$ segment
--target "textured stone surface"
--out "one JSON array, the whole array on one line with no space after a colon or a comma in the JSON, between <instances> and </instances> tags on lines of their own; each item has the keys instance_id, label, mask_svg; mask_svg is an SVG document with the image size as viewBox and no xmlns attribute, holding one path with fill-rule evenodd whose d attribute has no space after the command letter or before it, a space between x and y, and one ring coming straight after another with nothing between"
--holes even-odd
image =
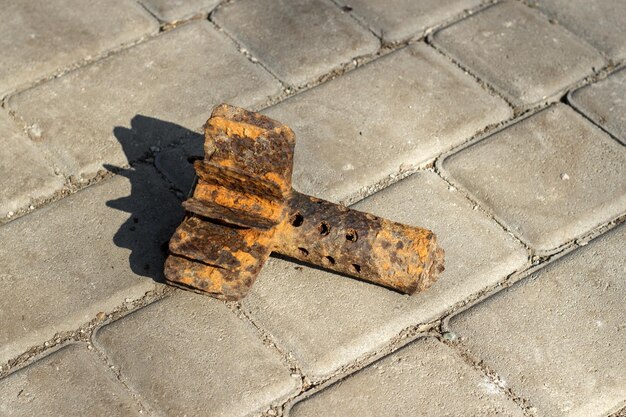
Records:
<instances>
[{"instance_id":1,"label":"textured stone surface","mask_svg":"<svg viewBox=\"0 0 626 417\"><path fill-rule=\"evenodd\" d=\"M122 380L143 399L146 404L163 415L181 415L244 416L264 409L271 404L297 392L300 384L299 378L292 376L286 366L282 364L275 349L264 346L252 326L236 317L222 302L199 294L177 292L173 296L153 304L99 330L96 335L96 342L120 371Z\"/></svg>"},{"instance_id":2,"label":"textured stone surface","mask_svg":"<svg viewBox=\"0 0 626 417\"><path fill-rule=\"evenodd\" d=\"M506 223L511 230L539 251L549 251L624 213L626 206L626 149L569 107L561 104L557 104L521 121L446 159L443 163L444 168L453 178L464 186L487 208Z\"/></svg>"},{"instance_id":3,"label":"textured stone surface","mask_svg":"<svg viewBox=\"0 0 626 417\"><path fill-rule=\"evenodd\" d=\"M106 2L77 0L62 0L58 1L36 0L23 1L1 0L0 7L3 17L0 27L0 50L2 54L0 61L0 95L18 87L54 73L80 61L158 31L158 23L145 10L132 0L111 0Z\"/></svg>"},{"instance_id":4,"label":"textured stone surface","mask_svg":"<svg viewBox=\"0 0 626 417\"><path fill-rule=\"evenodd\" d=\"M220 0L140 0L141 3L161 21L170 23L192 17L201 13L207 13L220 3Z\"/></svg>"},{"instance_id":5,"label":"textured stone surface","mask_svg":"<svg viewBox=\"0 0 626 417\"><path fill-rule=\"evenodd\" d=\"M243 305L255 322L275 337L279 345L294 355L305 374L314 379L325 378L342 366L367 353L377 350L405 328L432 320L457 303L489 286L493 285L526 262L526 252L494 222L473 209L469 202L456 191L448 189L447 184L431 172L421 172L414 175L357 204L355 208L389 218L402 223L427 227L434 231L446 253L446 270L437 282L425 293L409 297L383 288L316 269L272 258L266 265Z\"/></svg>"},{"instance_id":6,"label":"textured stone surface","mask_svg":"<svg viewBox=\"0 0 626 417\"><path fill-rule=\"evenodd\" d=\"M264 113L290 126L297 136L294 160L294 185L300 191L335 200L343 199L354 194L360 189L374 184L403 169L426 162L445 150L461 143L489 124L496 123L511 116L511 110L502 100L488 94L473 79L457 69L445 58L423 43L391 54L328 83L294 97L268 109Z\"/></svg>"},{"instance_id":7,"label":"textured stone surface","mask_svg":"<svg viewBox=\"0 0 626 417\"><path fill-rule=\"evenodd\" d=\"M538 410L538 415L551 416L603 416L614 410L626 400L626 311L623 306L626 289L626 226L621 226L541 270L509 289L501 292L452 320L450 326L461 338L463 344L479 357L501 377L505 385L517 395L527 399Z\"/></svg>"},{"instance_id":8,"label":"textured stone surface","mask_svg":"<svg viewBox=\"0 0 626 417\"><path fill-rule=\"evenodd\" d=\"M9 100L9 106L31 127L31 132L46 147L61 171L67 174L84 174L88 176L101 169L103 164L123 165L144 155L151 146L161 147L178 139L186 131L177 124L196 130L204 123L215 105L224 102L253 108L264 104L268 96L280 92L280 84L259 66L248 61L224 35L219 33L207 22L192 22L113 56L17 95ZM125 129L132 121L132 130Z\"/></svg>"},{"instance_id":9,"label":"textured stone surface","mask_svg":"<svg viewBox=\"0 0 626 417\"><path fill-rule=\"evenodd\" d=\"M56 416L139 416L141 409L107 369L105 364L93 353L88 352L84 346L72 344L59 350L0 381L0 415L7 417Z\"/></svg>"},{"instance_id":10,"label":"textured stone surface","mask_svg":"<svg viewBox=\"0 0 626 417\"><path fill-rule=\"evenodd\" d=\"M604 59L592 48L561 27L552 24L538 12L517 1L505 1L484 10L435 34L433 38L436 45L441 48L484 81L488 82L517 105L532 105L555 95L573 83L601 68L605 65Z\"/></svg>"},{"instance_id":11,"label":"textured stone surface","mask_svg":"<svg viewBox=\"0 0 626 417\"><path fill-rule=\"evenodd\" d=\"M31 347L52 338L56 332L72 330L93 319L97 313L109 311L126 300L139 298L154 287L154 279L161 279L163 260L161 245L168 240L180 218L181 210L178 202L152 168L141 167L110 179L0 227L0 285L2 289L0 300L0 315L3 324L0 328L0 364Z\"/></svg>"},{"instance_id":12,"label":"textured stone surface","mask_svg":"<svg viewBox=\"0 0 626 417\"><path fill-rule=\"evenodd\" d=\"M626 145L626 68L625 68L594 84L585 87L570 94L569 101L576 108L583 113L597 124L601 126L620 140Z\"/></svg>"},{"instance_id":13,"label":"textured stone surface","mask_svg":"<svg viewBox=\"0 0 626 417\"><path fill-rule=\"evenodd\" d=\"M155 166L175 187L187 196L191 189L195 175L192 161L196 158L200 158L204 157L204 136L200 133L188 136L182 145L174 148L170 148L158 153L155 158Z\"/></svg>"},{"instance_id":14,"label":"textured stone surface","mask_svg":"<svg viewBox=\"0 0 626 417\"><path fill-rule=\"evenodd\" d=\"M422 35L427 30L461 14L465 10L473 8L481 4L481 0L425 0L420 1L406 0L394 0L381 2L376 0L340 0L339 2L345 7L351 8L356 18L360 20L386 42L399 42Z\"/></svg>"},{"instance_id":15,"label":"textured stone surface","mask_svg":"<svg viewBox=\"0 0 626 417\"><path fill-rule=\"evenodd\" d=\"M216 11L212 18L219 26L223 28L240 44L263 63L282 80L293 85L302 85L327 73L344 63L350 62L352 58L376 52L380 43L369 31L362 27L328 0L237 0L225 4Z\"/></svg>"},{"instance_id":16,"label":"textured stone surface","mask_svg":"<svg viewBox=\"0 0 626 417\"><path fill-rule=\"evenodd\" d=\"M288 417L328 416L347 417L409 416L492 415L523 416L521 410L510 400L506 397L505 393L485 376L480 374L463 361L460 356L442 343L432 338L423 338L413 343L303 401L295 405L289 412Z\"/></svg>"},{"instance_id":17,"label":"textured stone surface","mask_svg":"<svg viewBox=\"0 0 626 417\"><path fill-rule=\"evenodd\" d=\"M551 19L555 19L558 23L585 40L596 48L614 59L621 59L626 57L626 19L626 3L622 0L605 0L599 1L577 0L532 0L534 4Z\"/></svg>"},{"instance_id":18,"label":"textured stone surface","mask_svg":"<svg viewBox=\"0 0 626 417\"><path fill-rule=\"evenodd\" d=\"M19 131L16 125L11 121L6 113L0 111L0 217L4 217L10 212L26 206L34 199L41 198L49 195L62 186L64 181L62 177L55 175L51 166L45 159L41 153L25 134Z\"/></svg>"}]
</instances>

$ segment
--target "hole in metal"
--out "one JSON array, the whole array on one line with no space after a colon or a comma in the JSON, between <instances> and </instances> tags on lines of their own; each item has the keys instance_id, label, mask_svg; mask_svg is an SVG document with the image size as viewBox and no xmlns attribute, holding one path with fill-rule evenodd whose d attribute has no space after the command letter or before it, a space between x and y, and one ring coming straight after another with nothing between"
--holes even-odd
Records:
<instances>
[{"instance_id":1,"label":"hole in metal","mask_svg":"<svg viewBox=\"0 0 626 417\"><path fill-rule=\"evenodd\" d=\"M335 259L333 257L329 256L325 256L323 259L323 262L330 265L334 265L335 263Z\"/></svg>"},{"instance_id":2,"label":"hole in metal","mask_svg":"<svg viewBox=\"0 0 626 417\"><path fill-rule=\"evenodd\" d=\"M359 273L361 272L361 266L357 264L352 264L352 268L354 272Z\"/></svg>"},{"instance_id":3,"label":"hole in metal","mask_svg":"<svg viewBox=\"0 0 626 417\"><path fill-rule=\"evenodd\" d=\"M306 256L310 255L309 254L309 251L307 249L300 247L298 247L298 249L301 255Z\"/></svg>"},{"instance_id":4,"label":"hole in metal","mask_svg":"<svg viewBox=\"0 0 626 417\"><path fill-rule=\"evenodd\" d=\"M292 226L297 227L299 227L303 224L304 218L300 213L297 213L292 217L291 222Z\"/></svg>"},{"instance_id":5,"label":"hole in metal","mask_svg":"<svg viewBox=\"0 0 626 417\"><path fill-rule=\"evenodd\" d=\"M330 232L330 226L325 222L321 222L318 227L318 228L320 235L328 235Z\"/></svg>"},{"instance_id":6,"label":"hole in metal","mask_svg":"<svg viewBox=\"0 0 626 417\"><path fill-rule=\"evenodd\" d=\"M346 240L353 242L357 241L358 238L358 234L355 230L351 229L346 232Z\"/></svg>"}]
</instances>

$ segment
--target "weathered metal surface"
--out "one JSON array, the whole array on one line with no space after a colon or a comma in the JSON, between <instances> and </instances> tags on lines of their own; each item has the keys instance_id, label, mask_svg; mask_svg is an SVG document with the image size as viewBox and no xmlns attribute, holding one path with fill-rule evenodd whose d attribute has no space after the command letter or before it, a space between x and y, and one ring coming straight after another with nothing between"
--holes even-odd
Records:
<instances>
[{"instance_id":1,"label":"weathered metal surface","mask_svg":"<svg viewBox=\"0 0 626 417\"><path fill-rule=\"evenodd\" d=\"M298 193L290 187L295 137L291 129L260 114L224 104L216 107L206 125L205 159L194 164L198 178L192 197L183 203L188 214L170 241L170 255L166 261L165 276L170 283L227 300L238 300L246 295L270 253L274 252L409 294L427 289L443 270L443 250L437 245L435 236L430 230L401 224Z\"/></svg>"}]
</instances>

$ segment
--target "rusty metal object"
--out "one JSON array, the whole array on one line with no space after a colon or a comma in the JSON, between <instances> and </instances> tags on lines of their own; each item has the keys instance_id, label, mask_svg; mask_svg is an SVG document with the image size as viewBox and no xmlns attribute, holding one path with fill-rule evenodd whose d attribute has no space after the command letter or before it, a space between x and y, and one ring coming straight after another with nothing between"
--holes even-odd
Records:
<instances>
[{"instance_id":1,"label":"rusty metal object","mask_svg":"<svg viewBox=\"0 0 626 417\"><path fill-rule=\"evenodd\" d=\"M165 276L169 283L226 300L238 300L246 295L271 252L277 253L408 294L424 290L434 283L443 268L443 250L437 245L435 235L429 230L396 223L296 192L291 186L292 166L295 137L290 128L260 114L224 104L215 108L205 127L205 158L194 163L197 181L192 197L183 203L188 215L175 232L169 244L170 254L165 263Z\"/></svg>"}]
</instances>

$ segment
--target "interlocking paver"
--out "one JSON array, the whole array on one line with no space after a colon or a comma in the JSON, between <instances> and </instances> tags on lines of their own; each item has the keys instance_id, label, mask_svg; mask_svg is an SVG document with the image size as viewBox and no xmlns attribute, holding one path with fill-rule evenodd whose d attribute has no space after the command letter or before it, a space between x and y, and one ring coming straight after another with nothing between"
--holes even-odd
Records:
<instances>
[{"instance_id":1,"label":"interlocking paver","mask_svg":"<svg viewBox=\"0 0 626 417\"><path fill-rule=\"evenodd\" d=\"M363 355L379 349L407 327L432 320L460 301L501 280L526 262L526 251L493 221L472 208L467 200L432 172L420 172L380 192L356 205L357 209L370 212L404 223L431 228L437 235L441 245L446 250L446 270L435 285L425 293L410 297L368 284L309 267L302 267L277 259L270 259L248 296L243 301L243 306L257 324L273 335L284 349L292 353L306 375L315 380L325 378L341 367Z\"/></svg>"},{"instance_id":2,"label":"interlocking paver","mask_svg":"<svg viewBox=\"0 0 626 417\"><path fill-rule=\"evenodd\" d=\"M626 14L626 3L622 0L606 0L598 1L576 0L532 0L532 3L548 16L598 49L614 59L621 59L626 57L626 26L624 18Z\"/></svg>"},{"instance_id":3,"label":"interlocking paver","mask_svg":"<svg viewBox=\"0 0 626 417\"><path fill-rule=\"evenodd\" d=\"M428 30L460 14L465 10L473 8L481 4L481 0L423 0L418 2L411 0L397 0L383 1L371 0L339 0L343 7L352 9L354 15L386 42L401 42L422 35Z\"/></svg>"},{"instance_id":4,"label":"interlocking paver","mask_svg":"<svg viewBox=\"0 0 626 417\"><path fill-rule=\"evenodd\" d=\"M626 289L626 227L621 226L562 259L540 270L516 285L494 296L452 320L450 327L468 348L498 374L507 388L528 401L537 409L539 415L552 416L604 416L626 401L626 342L624 296Z\"/></svg>"},{"instance_id":5,"label":"interlocking paver","mask_svg":"<svg viewBox=\"0 0 626 417\"><path fill-rule=\"evenodd\" d=\"M202 13L207 13L220 3L220 0L139 0L142 4L160 20L164 22L171 23L186 19Z\"/></svg>"},{"instance_id":6,"label":"interlocking paver","mask_svg":"<svg viewBox=\"0 0 626 417\"><path fill-rule=\"evenodd\" d=\"M55 174L51 166L25 134L19 132L17 126L11 121L6 113L0 113L0 217L4 217L8 213L27 206L32 200L48 196L63 185L63 178Z\"/></svg>"},{"instance_id":7,"label":"interlocking paver","mask_svg":"<svg viewBox=\"0 0 626 417\"><path fill-rule=\"evenodd\" d=\"M294 183L297 189L305 193L336 200L343 199L404 169L424 163L446 150L461 143L488 125L502 121L512 115L511 109L502 100L487 93L470 77L451 64L445 57L422 43L398 51L314 89L297 95L263 112L269 116L289 125L297 135L294 159Z\"/></svg>"},{"instance_id":8,"label":"interlocking paver","mask_svg":"<svg viewBox=\"0 0 626 417\"><path fill-rule=\"evenodd\" d=\"M608 78L575 91L570 94L569 101L572 105L592 120L626 144L626 67L617 72L610 75Z\"/></svg>"},{"instance_id":9,"label":"interlocking paver","mask_svg":"<svg viewBox=\"0 0 626 417\"><path fill-rule=\"evenodd\" d=\"M0 282L2 289L0 300L0 364L28 349L51 338L58 332L73 330L94 318L97 313L109 311L129 299L139 298L155 287L154 279L160 279L163 265L161 245L169 239L182 214L178 201L153 169L146 167L138 167L123 174L129 178L117 176L0 227Z\"/></svg>"},{"instance_id":10,"label":"interlocking paver","mask_svg":"<svg viewBox=\"0 0 626 417\"><path fill-rule=\"evenodd\" d=\"M498 217L516 234L538 251L550 251L586 233L595 227L624 213L626 206L626 149L566 105L556 104L499 132L480 142L446 159L442 166L457 181L469 190L471 194Z\"/></svg>"},{"instance_id":11,"label":"interlocking paver","mask_svg":"<svg viewBox=\"0 0 626 417\"><path fill-rule=\"evenodd\" d=\"M97 342L120 372L122 380L153 408L164 415L213 416L242 416L262 410L271 404L296 393L300 386L299 378L291 375L287 367L281 363L277 353L270 348L264 346L252 326L238 318L221 302L199 294L177 292L172 296L140 310L98 331L95 337Z\"/></svg>"},{"instance_id":12,"label":"interlocking paver","mask_svg":"<svg viewBox=\"0 0 626 417\"><path fill-rule=\"evenodd\" d=\"M413 416L490 415L523 416L522 412L495 384L468 365L453 351L442 343L432 338L423 338L413 343L303 401L296 404L289 412L289 417L321 416L362 417L393 416Z\"/></svg>"},{"instance_id":13,"label":"interlocking paver","mask_svg":"<svg viewBox=\"0 0 626 417\"><path fill-rule=\"evenodd\" d=\"M159 129L163 124L141 126L140 132L130 131L123 137L116 137L115 127L126 126L137 115L158 119L195 129L203 125L214 106L224 101L250 108L264 104L268 96L280 92L281 86L271 75L245 58L225 35L221 34L208 23L198 21L189 23L146 42L13 97L9 101L9 105L37 134L38 139L54 159L63 173L89 176L101 169L104 163L123 165L140 157L152 146L160 147L178 139L177 130Z\"/></svg>"},{"instance_id":14,"label":"interlocking paver","mask_svg":"<svg viewBox=\"0 0 626 417\"><path fill-rule=\"evenodd\" d=\"M14 373L0 381L0 415L7 417L56 416L140 416L140 408L106 368L105 364L81 345L71 344Z\"/></svg>"},{"instance_id":15,"label":"interlocking paver","mask_svg":"<svg viewBox=\"0 0 626 417\"><path fill-rule=\"evenodd\" d=\"M158 153L155 158L155 166L177 189L187 195L191 189L195 175L192 161L196 159L204 157L204 135L200 134L195 134L187 138L182 145L174 148L170 148Z\"/></svg>"},{"instance_id":16,"label":"interlocking paver","mask_svg":"<svg viewBox=\"0 0 626 417\"><path fill-rule=\"evenodd\" d=\"M0 27L0 50L2 54L0 61L0 95L25 84L32 82L72 65L79 61L131 42L143 36L158 32L158 22L133 0L112 0L105 2L86 2L82 0L61 0L57 1L39 0L20 1L0 0L0 8L3 18Z\"/></svg>"},{"instance_id":17,"label":"interlocking paver","mask_svg":"<svg viewBox=\"0 0 626 417\"><path fill-rule=\"evenodd\" d=\"M214 12L212 19L255 57L263 63L282 80L292 85L303 85L325 74L356 57L376 52L379 47L379 41L366 29L328 0L237 0L225 4Z\"/></svg>"},{"instance_id":18,"label":"interlocking paver","mask_svg":"<svg viewBox=\"0 0 626 417\"><path fill-rule=\"evenodd\" d=\"M549 23L548 19L538 12L517 1L505 1L479 12L468 18L436 33L433 37L434 43L452 57L511 100L516 105L529 106L552 97L572 84L604 66L605 62L599 53L560 26Z\"/></svg>"}]
</instances>

